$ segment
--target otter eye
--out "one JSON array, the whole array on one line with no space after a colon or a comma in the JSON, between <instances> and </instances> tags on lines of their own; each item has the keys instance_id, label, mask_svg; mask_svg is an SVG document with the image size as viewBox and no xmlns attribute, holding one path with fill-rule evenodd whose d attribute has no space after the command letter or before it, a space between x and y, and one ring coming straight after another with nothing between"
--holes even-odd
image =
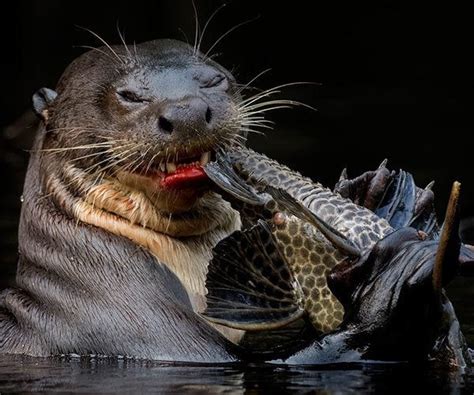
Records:
<instances>
[{"instance_id":1,"label":"otter eye","mask_svg":"<svg viewBox=\"0 0 474 395\"><path fill-rule=\"evenodd\" d=\"M143 103L148 101L148 100L141 97L136 93L132 91L126 90L120 90L122 91L117 91L117 94L120 98L122 100L129 103Z\"/></svg>"},{"instance_id":2,"label":"otter eye","mask_svg":"<svg viewBox=\"0 0 474 395\"><path fill-rule=\"evenodd\" d=\"M204 84L203 88L211 88L216 87L222 84L225 80L226 79L224 75L220 74L217 75Z\"/></svg>"}]
</instances>

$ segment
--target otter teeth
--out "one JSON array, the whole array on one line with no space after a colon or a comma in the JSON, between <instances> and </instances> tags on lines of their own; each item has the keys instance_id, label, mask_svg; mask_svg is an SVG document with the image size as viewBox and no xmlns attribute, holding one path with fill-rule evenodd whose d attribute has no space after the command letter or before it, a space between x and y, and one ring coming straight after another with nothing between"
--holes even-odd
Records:
<instances>
[{"instance_id":1,"label":"otter teeth","mask_svg":"<svg viewBox=\"0 0 474 395\"><path fill-rule=\"evenodd\" d=\"M170 174L175 173L178 168L188 167L193 166L204 166L210 162L211 156L211 152L208 151L201 154L199 161L187 162L186 164L185 162L181 163L170 162L164 163L160 163L159 167L162 172L165 173Z\"/></svg>"},{"instance_id":2,"label":"otter teeth","mask_svg":"<svg viewBox=\"0 0 474 395\"><path fill-rule=\"evenodd\" d=\"M204 152L201 156L200 160L200 164L201 166L205 166L210 160L211 153L208 151L209 152Z\"/></svg>"},{"instance_id":3,"label":"otter teeth","mask_svg":"<svg viewBox=\"0 0 474 395\"><path fill-rule=\"evenodd\" d=\"M167 173L174 173L176 170L176 164L172 162L168 162L167 164L166 162L166 167Z\"/></svg>"}]
</instances>

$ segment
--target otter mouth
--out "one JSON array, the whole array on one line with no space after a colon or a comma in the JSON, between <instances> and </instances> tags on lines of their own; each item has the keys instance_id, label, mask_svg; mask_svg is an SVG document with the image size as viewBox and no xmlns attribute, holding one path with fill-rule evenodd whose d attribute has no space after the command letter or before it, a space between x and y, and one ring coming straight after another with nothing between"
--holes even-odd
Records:
<instances>
[{"instance_id":1,"label":"otter mouth","mask_svg":"<svg viewBox=\"0 0 474 395\"><path fill-rule=\"evenodd\" d=\"M163 161L147 170L145 174L158 182L161 188L173 190L192 189L207 186L209 179L203 168L210 162L215 155L212 150L201 153L176 159L174 161L164 162Z\"/></svg>"}]
</instances>

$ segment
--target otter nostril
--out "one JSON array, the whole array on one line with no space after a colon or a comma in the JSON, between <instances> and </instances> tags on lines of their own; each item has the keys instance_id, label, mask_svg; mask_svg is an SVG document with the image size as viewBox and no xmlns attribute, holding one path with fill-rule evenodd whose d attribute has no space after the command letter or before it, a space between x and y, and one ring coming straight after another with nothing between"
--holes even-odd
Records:
<instances>
[{"instance_id":1,"label":"otter nostril","mask_svg":"<svg viewBox=\"0 0 474 395\"><path fill-rule=\"evenodd\" d=\"M158 123L159 129L164 132L169 133L169 134L173 132L173 124L163 116L159 116Z\"/></svg>"},{"instance_id":2,"label":"otter nostril","mask_svg":"<svg viewBox=\"0 0 474 395\"><path fill-rule=\"evenodd\" d=\"M209 123L211 122L212 116L212 112L209 106L206 111L205 118L206 122Z\"/></svg>"}]
</instances>

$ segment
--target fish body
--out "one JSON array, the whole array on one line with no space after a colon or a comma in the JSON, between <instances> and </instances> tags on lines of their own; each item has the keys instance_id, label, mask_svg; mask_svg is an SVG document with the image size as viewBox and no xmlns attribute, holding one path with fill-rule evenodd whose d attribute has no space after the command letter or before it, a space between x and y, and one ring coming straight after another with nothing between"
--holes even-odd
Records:
<instances>
[{"instance_id":1,"label":"fish body","mask_svg":"<svg viewBox=\"0 0 474 395\"><path fill-rule=\"evenodd\" d=\"M243 228L220 242L214 249L207 278L207 308L203 315L209 320L236 328L248 330L267 330L284 326L305 315L317 332L323 334L336 330L343 321L345 309L328 284L329 274L342 262L354 262L371 251L376 243L399 228L413 223L415 219L426 228L434 229L432 212L429 201L420 206L420 199L427 197L415 185L411 175L401 170L397 175L391 174L383 165L373 178L384 176L386 181L379 190L383 192L378 207L373 211L309 179L262 154L244 148L230 152L205 168L206 173L241 214ZM376 215L377 209L385 218Z\"/></svg>"},{"instance_id":2,"label":"fish body","mask_svg":"<svg viewBox=\"0 0 474 395\"><path fill-rule=\"evenodd\" d=\"M335 266L347 259L346 255L333 246L314 226L294 216L290 216L281 224L273 226L272 235L302 293L301 307L307 314L310 322L318 332L325 333L332 331L338 327L343 320L344 308L331 291L327 282L328 275Z\"/></svg>"},{"instance_id":3,"label":"fish body","mask_svg":"<svg viewBox=\"0 0 474 395\"><path fill-rule=\"evenodd\" d=\"M344 235L362 250L370 249L377 241L394 231L387 220L376 215L373 211L358 205L325 187L278 162L252 150L243 148L229 153L229 159L239 176L249 185L258 190L262 190L268 185L285 191L293 198L334 228Z\"/></svg>"},{"instance_id":4,"label":"fish body","mask_svg":"<svg viewBox=\"0 0 474 395\"><path fill-rule=\"evenodd\" d=\"M336 265L348 258L340 252L312 225L294 216L285 216L285 220L276 224L271 221L258 220L257 224L243 231L237 231L221 242L214 249L214 257L210 263L206 284L208 290L207 299L207 308L203 315L211 321L238 329L249 330L269 330L284 326L306 315L315 330L321 333L327 333L337 328L342 321L345 309L330 290L327 281L327 276Z\"/></svg>"},{"instance_id":5,"label":"fish body","mask_svg":"<svg viewBox=\"0 0 474 395\"><path fill-rule=\"evenodd\" d=\"M246 229L237 232L216 247L213 260L210 265L208 279L208 307L204 315L212 321L240 329L255 330L275 328L286 324L298 318L305 312L310 322L318 332L326 333L336 329L343 320L344 308L330 290L327 281L328 275L334 267L352 255L354 250L360 255L359 251L344 235L325 223L323 229L319 226L322 221L312 212L275 182L267 183L262 179L253 183L242 183L242 175L233 173L233 164L223 163L215 172L208 171L208 175L225 191L231 191L234 196L234 205L239 211ZM223 311L219 301L235 301L231 316ZM289 303L287 310L275 312L275 302L284 300ZM225 270L227 279L235 278L239 280L225 286L219 285ZM240 298L245 299L245 311L239 311ZM338 248L338 239L347 244L348 249ZM281 273L285 273L284 277L290 287L282 286ZM262 155L261 159L270 167L275 165ZM258 290L256 278L259 274L263 280ZM247 302L252 302L255 308L248 310ZM317 184L318 192L325 192L321 186ZM242 276L242 271L246 271L248 279ZM273 220L279 214L280 221ZM242 292L233 292L243 287ZM270 299L265 300L263 293ZM304 180L309 185L309 180Z\"/></svg>"}]
</instances>

